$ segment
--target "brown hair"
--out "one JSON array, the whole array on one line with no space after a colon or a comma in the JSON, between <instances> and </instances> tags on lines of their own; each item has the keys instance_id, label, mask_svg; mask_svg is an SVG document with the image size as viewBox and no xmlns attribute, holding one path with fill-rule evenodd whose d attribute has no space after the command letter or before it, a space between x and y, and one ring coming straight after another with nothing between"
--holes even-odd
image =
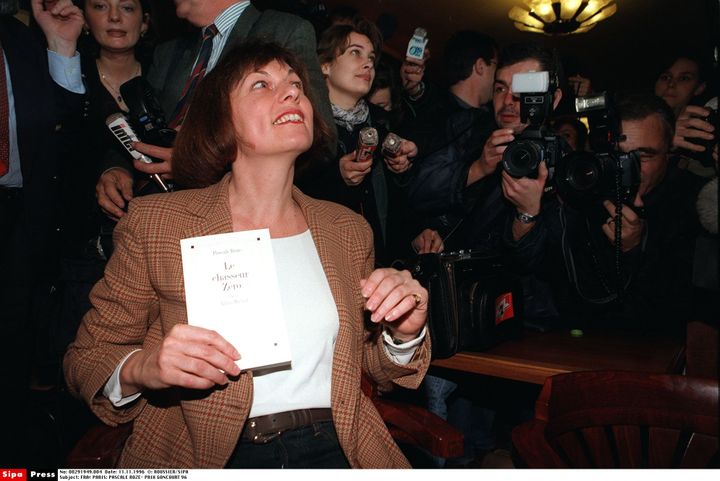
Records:
<instances>
[{"instance_id":1,"label":"brown hair","mask_svg":"<svg viewBox=\"0 0 720 481\"><path fill-rule=\"evenodd\" d=\"M350 24L343 24L333 25L323 32L318 42L318 58L321 65L332 62L335 58L344 53L348 46L350 34L354 32L364 35L370 40L376 55L375 66L379 60L383 42L381 33L377 26L362 16L354 16Z\"/></svg>"},{"instance_id":2,"label":"brown hair","mask_svg":"<svg viewBox=\"0 0 720 481\"><path fill-rule=\"evenodd\" d=\"M301 80L305 94L315 106L309 87L310 83L306 68L294 54L277 44L258 40L251 40L229 52L202 81L195 93L173 149L172 166L174 179L182 186L194 188L209 186L219 181L236 159L239 143L232 117L231 93L247 74L274 61L286 64L295 71ZM332 132L314 108L313 122L314 138L312 147L297 158L296 166L300 166L306 159L323 150L329 141Z\"/></svg>"}]
</instances>

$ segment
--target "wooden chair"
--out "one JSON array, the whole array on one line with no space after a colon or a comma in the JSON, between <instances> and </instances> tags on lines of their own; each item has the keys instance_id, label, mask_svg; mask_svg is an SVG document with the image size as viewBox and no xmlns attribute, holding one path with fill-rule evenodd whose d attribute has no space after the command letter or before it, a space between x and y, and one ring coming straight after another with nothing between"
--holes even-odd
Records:
<instances>
[{"instance_id":1,"label":"wooden chair","mask_svg":"<svg viewBox=\"0 0 720 481\"><path fill-rule=\"evenodd\" d=\"M688 322L687 330L686 353L686 373L688 376L709 378L718 380L720 377L719 365L720 363L720 334L717 326L710 325L699 321Z\"/></svg>"},{"instance_id":2,"label":"wooden chair","mask_svg":"<svg viewBox=\"0 0 720 481\"><path fill-rule=\"evenodd\" d=\"M683 376L614 371L592 371L561 374L547 378L536 405L535 419L514 428L512 436L516 465L534 468L632 468L671 468L720 467L720 453L718 447L718 381Z\"/></svg>"},{"instance_id":3,"label":"wooden chair","mask_svg":"<svg viewBox=\"0 0 720 481\"><path fill-rule=\"evenodd\" d=\"M462 433L438 416L418 405L386 399L380 396L376 388L367 377L363 375L361 385L363 392L371 399L382 418L385 422L393 439L398 443L421 448L432 455L447 458L463 456L464 450L464 439Z\"/></svg>"}]
</instances>

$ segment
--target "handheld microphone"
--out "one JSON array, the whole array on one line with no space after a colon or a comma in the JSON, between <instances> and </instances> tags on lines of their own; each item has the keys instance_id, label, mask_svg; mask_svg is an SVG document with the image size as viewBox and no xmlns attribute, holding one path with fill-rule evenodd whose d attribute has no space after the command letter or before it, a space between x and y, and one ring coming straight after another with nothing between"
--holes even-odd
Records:
<instances>
[{"instance_id":1,"label":"handheld microphone","mask_svg":"<svg viewBox=\"0 0 720 481\"><path fill-rule=\"evenodd\" d=\"M401 147L401 143L403 139L390 131L387 135L382 145L382 151L389 156L393 157L397 155Z\"/></svg>"},{"instance_id":2,"label":"handheld microphone","mask_svg":"<svg viewBox=\"0 0 720 481\"><path fill-rule=\"evenodd\" d=\"M357 152L355 162L362 162L371 159L373 154L377 147L379 140L377 130L372 127L365 127L359 132Z\"/></svg>"},{"instance_id":3,"label":"handheld microphone","mask_svg":"<svg viewBox=\"0 0 720 481\"><path fill-rule=\"evenodd\" d=\"M143 77L137 76L122 84L119 90L129 110L128 117L129 123L143 142L164 147L172 147L176 135L176 131L168 127L161 108L153 93L152 88Z\"/></svg>"},{"instance_id":4,"label":"handheld microphone","mask_svg":"<svg viewBox=\"0 0 720 481\"><path fill-rule=\"evenodd\" d=\"M132 142L138 142L139 140L135 133L128 123L127 119L123 113L118 112L107 117L106 124L112 133L131 155L135 159L145 163L152 163L153 161L147 156L139 152L132 147ZM151 174L150 177L163 192L168 192L169 189L159 174Z\"/></svg>"}]
</instances>

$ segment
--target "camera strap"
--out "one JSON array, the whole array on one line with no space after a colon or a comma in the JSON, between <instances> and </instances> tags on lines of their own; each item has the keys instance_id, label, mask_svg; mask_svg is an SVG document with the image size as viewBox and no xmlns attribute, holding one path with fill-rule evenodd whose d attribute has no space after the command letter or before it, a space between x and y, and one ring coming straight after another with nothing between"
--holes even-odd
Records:
<instances>
[{"instance_id":1,"label":"camera strap","mask_svg":"<svg viewBox=\"0 0 720 481\"><path fill-rule=\"evenodd\" d=\"M586 230L589 239L587 245L596 275L607 295L602 297L595 297L585 293L581 282L578 275L575 259L568 236L569 229L564 205L559 208L559 215L561 227L561 247L565 266L567 271L568 279L582 300L594 304L606 304L621 299L620 292L625 292L630 285L634 277L635 273L631 273L623 283L620 276L617 277L616 283L622 289L615 289L610 287L610 283L602 271L601 265L596 255L597 248L592 241L592 239L589 222L586 217ZM645 239L642 244L642 249L644 252Z\"/></svg>"}]
</instances>

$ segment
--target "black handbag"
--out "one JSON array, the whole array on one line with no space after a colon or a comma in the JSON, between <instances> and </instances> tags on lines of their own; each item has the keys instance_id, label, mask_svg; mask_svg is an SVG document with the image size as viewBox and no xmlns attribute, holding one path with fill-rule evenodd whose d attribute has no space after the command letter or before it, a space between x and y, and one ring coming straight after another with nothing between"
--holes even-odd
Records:
<instances>
[{"instance_id":1,"label":"black handbag","mask_svg":"<svg viewBox=\"0 0 720 481\"><path fill-rule=\"evenodd\" d=\"M428 323L432 344L432 358L439 359L450 357L459 351L483 351L505 340L519 336L522 328L522 286L520 278L510 274L498 255L472 251L460 251L440 254L420 254L411 269L413 275L429 292Z\"/></svg>"}]
</instances>

